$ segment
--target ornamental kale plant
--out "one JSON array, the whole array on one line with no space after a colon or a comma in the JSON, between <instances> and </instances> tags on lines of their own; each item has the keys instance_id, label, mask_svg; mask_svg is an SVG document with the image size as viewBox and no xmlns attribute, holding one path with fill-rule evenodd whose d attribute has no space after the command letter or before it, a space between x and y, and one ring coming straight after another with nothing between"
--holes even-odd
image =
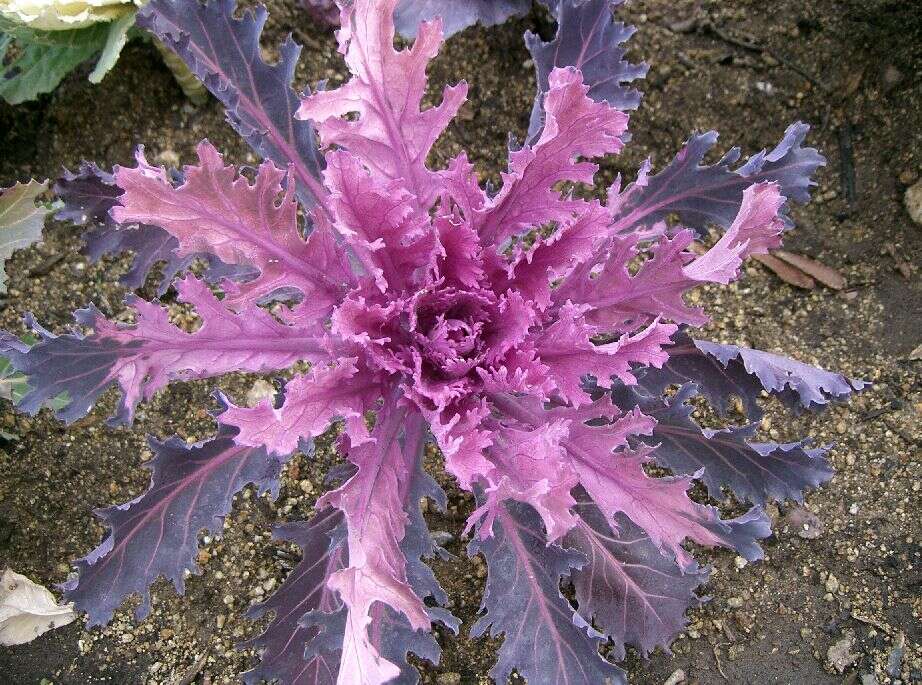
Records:
<instances>
[{"instance_id":1,"label":"ornamental kale plant","mask_svg":"<svg viewBox=\"0 0 922 685\"><path fill-rule=\"evenodd\" d=\"M153 440L152 487L134 500L98 512L111 529L100 546L80 561L65 594L96 625L106 623L128 595L141 594L140 618L150 612L149 586L161 575L183 592L185 571L194 572L198 531L219 535L235 494L247 485L276 495L281 469L292 454L341 421L338 447L350 464L343 485L323 495L311 520L282 524L275 536L301 546L304 558L273 596L251 612L272 617L265 632L247 644L262 655L245 682L356 684L418 681L407 653L438 663L433 621L457 631L459 622L443 608L447 598L424 560L437 553L418 505L422 497L444 505L445 495L423 468L424 445L435 441L447 472L478 501L467 522L471 554L483 554L489 569L481 616L471 633L505 636L491 677L503 683L514 670L532 683L624 683L624 673L598 652L603 643L616 662L630 644L644 654L673 640L706 575L684 543L729 547L751 561L763 556L758 541L770 534L765 502L801 497L833 474L821 447L754 442L755 424L703 431L691 418L691 398L700 394L723 416L735 395L751 420L762 415L756 399L763 390L802 408L818 408L862 388L862 383L773 354L693 339L689 332L708 318L683 298L693 287L736 280L745 257L776 247L788 225L787 201L806 202L821 155L803 145L808 126L794 123L777 146L739 165L735 148L714 165L701 165L717 134L694 135L669 165L655 175L647 162L632 184L613 183L604 200L580 198L565 188L592 186L596 159L622 151L637 94L625 85L645 71L624 61L621 44L632 30L614 22L606 0L560 0L555 9L560 29L553 41L527 40L537 65L539 90L527 142L511 152L499 188L485 190L463 152L438 170L426 164L433 145L466 99L466 83L444 88L440 105L422 110L426 67L443 42L439 20L421 25L411 48L394 50L394 0L356 0L345 12L338 43L353 78L338 88L297 96L290 85L300 48L286 41L274 66L258 57L264 8L235 20L233 0L152 0L138 20L181 56L226 107L229 121L266 160L245 176L205 140L198 148L198 163L176 172L150 165L139 150L136 165L103 172L89 164L58 181L62 217L87 226L90 256L130 249L136 253L128 285L140 285L156 260L168 259L162 291L171 285L202 321L194 333L178 329L161 304L129 296L135 324L109 322L92 306L75 314L84 330L58 336L27 319L42 341L30 346L7 333L0 347L32 387L19 406L30 412L66 392L58 417L76 421L112 385L121 392L113 424L129 423L137 405L171 382L242 372L282 371L304 360L312 365L254 407L237 406L221 395L217 437L189 446L179 439ZM717 500L725 488L753 506L730 520L687 496L695 479ZM708 226L724 234L701 256L689 248ZM210 265L203 278L181 274L202 255ZM675 475L653 478L644 468L655 463Z\"/></svg>"}]
</instances>

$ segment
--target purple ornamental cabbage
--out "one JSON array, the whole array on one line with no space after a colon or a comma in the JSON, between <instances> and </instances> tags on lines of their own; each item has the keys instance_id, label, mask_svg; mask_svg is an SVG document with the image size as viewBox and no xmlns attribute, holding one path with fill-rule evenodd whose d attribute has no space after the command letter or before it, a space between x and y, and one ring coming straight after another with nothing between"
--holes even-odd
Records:
<instances>
[{"instance_id":1,"label":"purple ornamental cabbage","mask_svg":"<svg viewBox=\"0 0 922 685\"><path fill-rule=\"evenodd\" d=\"M178 174L150 165L139 150L136 167L117 167L111 177L89 166L58 184L68 216L115 236L109 248L143 252L139 274L167 253L172 276L201 254L225 277L217 290L191 274L173 282L179 299L195 308L202 326L190 333L173 326L163 305L129 296L135 324L109 322L92 306L76 314L89 333L52 334L28 319L42 340L31 347L3 333L0 348L32 386L20 406L32 413L64 391L70 400L57 416L74 422L111 386L121 392L115 422L130 422L137 405L171 382L244 371L268 373L308 360L312 367L283 384L278 396L247 409L222 398L217 437L191 446L178 439L152 440L151 488L132 501L99 512L111 530L98 548L79 561L65 592L95 625L106 623L128 595L141 594L138 618L150 612L149 586L161 575L183 592L185 571L194 572L198 531L219 535L235 494L248 484L276 495L281 469L293 453L341 421L338 447L351 465L341 486L319 498L313 519L280 525L275 536L301 546L303 559L273 597L250 612L273 615L265 633L246 644L259 650L262 661L243 680L340 685L418 682L407 653L439 663L432 622L459 628L425 559L437 553L419 508L421 497L443 505L446 497L423 468L424 445L433 440L460 488L476 493L478 505L468 520L471 554L483 553L489 569L482 615L471 632L505 636L491 677L503 683L514 670L533 683L624 683L624 673L597 652L603 642L617 661L631 644L645 655L680 632L707 571L698 566L684 543L729 547L752 561L763 555L757 541L771 533L763 503L792 498L832 477L823 449L752 441L755 425L703 431L691 418L690 398L701 392L721 414L736 395L752 419L760 414L755 399L763 389L808 409L844 398L863 384L776 355L691 339L687 330L708 318L683 300L686 292L704 283L730 283L746 257L776 247L787 224L786 199L804 202L822 157L802 143L808 127L795 123L779 145L734 168L738 150L709 167L699 164L716 135L698 135L656 176L646 163L634 183L609 187L606 201L581 199L561 189L571 183L591 186L597 166L588 160L622 151L629 117L564 57L581 40L599 40L615 55L622 37L559 33L557 50L533 53L548 77L538 97L539 122L527 144L511 153L499 190L486 193L463 152L441 170L425 165L433 144L466 99L466 83L444 89L440 105L421 111L427 65L443 42L439 20L423 24L411 49L394 50L393 0L355 0L338 35L352 79L339 88L296 98L290 84L299 48L287 41L276 66L261 62L258 41L266 10L233 19L233 1L152 0L139 20L179 54L224 104L231 123L265 159L251 178L227 163L207 140L198 147L199 162ZM732 520L687 495L696 478L717 498L725 486L754 506ZM699 257L689 244L708 225L725 229L717 243ZM652 462L671 469L673 477L650 477L644 467ZM624 62L609 80L628 81L637 76ZM564 576L575 590L575 603L560 592Z\"/></svg>"}]
</instances>

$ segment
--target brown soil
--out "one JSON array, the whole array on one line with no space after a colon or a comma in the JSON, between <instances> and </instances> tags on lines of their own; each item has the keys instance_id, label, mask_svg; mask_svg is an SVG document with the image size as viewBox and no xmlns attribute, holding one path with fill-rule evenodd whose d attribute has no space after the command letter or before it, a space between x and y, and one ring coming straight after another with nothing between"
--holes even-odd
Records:
<instances>
[{"instance_id":1,"label":"brown soil","mask_svg":"<svg viewBox=\"0 0 922 685\"><path fill-rule=\"evenodd\" d=\"M633 654L626 662L633 684L657 685L682 668L689 683L922 683L922 510L919 505L922 428L922 368L908 356L922 341L922 284L918 268L903 276L895 260L922 265L922 226L914 225L901 204L905 188L922 174L922 10L914 0L795 1L636 0L625 14L641 29L632 42L632 57L652 63L641 109L632 117L633 143L603 171L609 180L617 170L630 174L647 154L661 167L692 130L718 129L723 145L738 144L750 153L776 142L787 123L799 118L816 124L810 141L830 157L811 206L795 211L798 227L788 238L789 249L822 260L848 277L846 290L795 290L753 262L739 285L700 293L715 318L706 336L778 352L874 381L874 387L856 400L818 416L788 418L773 405L763 425L765 437L790 440L805 434L836 445L831 455L839 475L805 503L824 526L818 539L804 539L788 518L792 505L771 508L777 524L763 563L741 566L730 553L703 551L699 557L716 571L705 589L712 601L690 614L691 624L669 654L658 652L646 661ZM289 470L278 502L242 494L222 539L203 546L204 576L190 578L185 598L161 581L156 587L152 617L137 624L126 607L106 629L86 631L80 621L18 648L0 649L0 680L4 683L177 683L207 651L193 682L234 683L255 657L232 646L261 627L241 617L246 607L286 574L291 562L269 538L270 524L307 513L335 455L326 447L311 462L300 456ZM46 413L26 419L3 407L2 427L20 438L0 448L0 561L48 586L65 580L73 560L97 544L103 532L91 510L132 498L146 488L144 434L202 439L214 429L208 414L210 382L172 386L142 408L134 429L110 430L102 423L113 399L67 430ZM215 101L198 108L187 104L151 45L132 43L101 86L93 87L78 73L42 101L14 108L0 104L0 183L52 176L86 158L105 166L130 163L133 145L144 142L151 157L191 162L195 143L207 136L235 162L252 163L253 155L225 122ZM465 79L471 84L470 109L437 146L439 161L465 147L483 171L495 176L504 166L507 130L523 135L534 89L532 69L520 35L543 20L537 14L492 30L473 29L451 39L431 70L433 85ZM2 327L21 331L20 315L31 310L53 331L66 328L73 310L93 301L109 316L123 311L117 281L125 260L89 266L79 252L78 230L49 221L43 245L20 252L9 262L10 290L0 314ZM451 487L448 515L430 514L430 527L453 535L447 547L457 558L434 565L464 623L463 637L439 636L445 652L440 667L424 666L425 683L487 683L497 643L465 637L476 614L484 579L480 563L466 559L460 533L472 503ZM273 0L265 44L270 53L288 30L306 45L298 77L302 85L343 75L332 37L311 27L308 17L292 3ZM680 23L693 16L705 17L725 35L769 46L770 56ZM831 666L826 650L850 636L855 659L841 674ZM856 181L853 201L843 197L841 148L850 141ZM240 398L255 378L232 376L219 385ZM46 275L30 275L51 255L65 255Z\"/></svg>"}]
</instances>

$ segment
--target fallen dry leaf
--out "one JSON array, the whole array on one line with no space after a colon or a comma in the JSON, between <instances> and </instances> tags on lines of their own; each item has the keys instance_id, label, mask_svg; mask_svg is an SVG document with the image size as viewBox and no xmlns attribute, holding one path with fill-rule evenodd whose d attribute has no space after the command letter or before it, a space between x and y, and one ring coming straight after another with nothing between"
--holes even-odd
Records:
<instances>
[{"instance_id":1,"label":"fallen dry leaf","mask_svg":"<svg viewBox=\"0 0 922 685\"><path fill-rule=\"evenodd\" d=\"M756 254L751 257L759 262L776 274L782 281L803 289L812 289L816 286L814 280L800 270L769 254Z\"/></svg>"},{"instance_id":2,"label":"fallen dry leaf","mask_svg":"<svg viewBox=\"0 0 922 685\"><path fill-rule=\"evenodd\" d=\"M7 568L0 579L0 645L8 646L26 643L51 629L69 624L76 619L72 604L64 606L58 604L50 591L26 577Z\"/></svg>"},{"instance_id":3,"label":"fallen dry leaf","mask_svg":"<svg viewBox=\"0 0 922 685\"><path fill-rule=\"evenodd\" d=\"M783 250L774 250L771 254L787 263L834 290L841 290L846 284L846 278L835 269L810 258Z\"/></svg>"},{"instance_id":4,"label":"fallen dry leaf","mask_svg":"<svg viewBox=\"0 0 922 685\"><path fill-rule=\"evenodd\" d=\"M913 361L917 361L922 360L922 344L913 349L909 355L908 360Z\"/></svg>"}]
</instances>

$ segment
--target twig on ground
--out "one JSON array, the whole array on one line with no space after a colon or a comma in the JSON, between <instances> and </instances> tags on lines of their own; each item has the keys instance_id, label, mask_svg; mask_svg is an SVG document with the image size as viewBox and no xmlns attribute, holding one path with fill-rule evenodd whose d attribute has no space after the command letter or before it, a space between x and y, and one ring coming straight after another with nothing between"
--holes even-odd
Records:
<instances>
[{"instance_id":1,"label":"twig on ground","mask_svg":"<svg viewBox=\"0 0 922 685\"><path fill-rule=\"evenodd\" d=\"M50 273L56 265L65 259L66 255L65 253L58 253L47 258L41 263L28 272L28 278L34 278L44 276Z\"/></svg>"},{"instance_id":2,"label":"twig on ground","mask_svg":"<svg viewBox=\"0 0 922 685\"><path fill-rule=\"evenodd\" d=\"M197 675L201 672L205 665L211 649L211 645L205 647L205 649L201 656L196 661L188 672L183 676L175 681L174 681L173 685L191 685Z\"/></svg>"},{"instance_id":3,"label":"twig on ground","mask_svg":"<svg viewBox=\"0 0 922 685\"><path fill-rule=\"evenodd\" d=\"M727 676L723 671L722 666L719 655L718 646L716 643L713 647L713 652L715 659L718 671L725 680L729 680Z\"/></svg>"},{"instance_id":4,"label":"twig on ground","mask_svg":"<svg viewBox=\"0 0 922 685\"><path fill-rule=\"evenodd\" d=\"M797 63L768 47L736 38L728 34L713 24L709 22L699 25L699 31L712 34L724 42L736 47L759 54L767 54L781 65L800 75L818 89L826 93L832 92L831 88L814 76L808 71Z\"/></svg>"},{"instance_id":5,"label":"twig on ground","mask_svg":"<svg viewBox=\"0 0 922 685\"><path fill-rule=\"evenodd\" d=\"M854 154L851 136L851 126L847 116L838 130L839 138L839 143L841 178L842 191L850 209L854 209L856 198L856 194L855 190L856 180L854 162Z\"/></svg>"}]
</instances>

